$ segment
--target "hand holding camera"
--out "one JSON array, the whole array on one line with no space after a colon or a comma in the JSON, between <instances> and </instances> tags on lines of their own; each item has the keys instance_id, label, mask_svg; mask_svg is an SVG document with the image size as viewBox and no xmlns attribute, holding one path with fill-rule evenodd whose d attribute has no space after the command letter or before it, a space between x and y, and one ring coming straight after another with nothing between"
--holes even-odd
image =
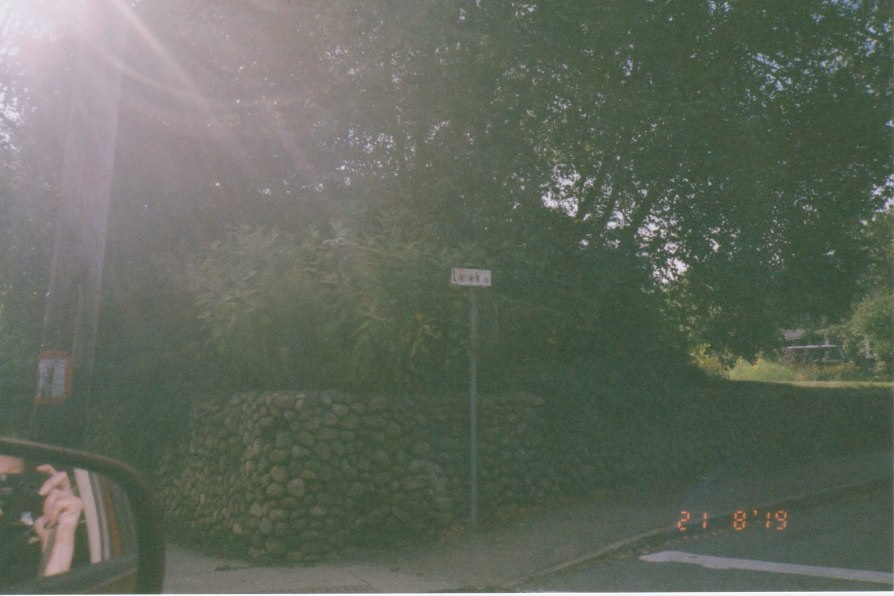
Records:
<instances>
[{"instance_id":1,"label":"hand holding camera","mask_svg":"<svg viewBox=\"0 0 894 596\"><path fill-rule=\"evenodd\" d=\"M49 476L37 492L43 499L41 514L34 522L34 529L40 539L43 554L42 567L42 574L48 576L64 572L70 569L74 552L75 534L83 507L81 499L74 494L68 474L63 471L58 471L49 464L37 466L36 470Z\"/></svg>"},{"instance_id":2,"label":"hand holding camera","mask_svg":"<svg viewBox=\"0 0 894 596\"><path fill-rule=\"evenodd\" d=\"M76 533L83 509L83 502L75 493L67 472L56 470L52 465L44 464L32 468L19 458L4 456L0 459L0 532L8 548L20 556L32 550L27 544L40 543L38 575L45 576L67 572L71 567L74 554Z\"/></svg>"}]
</instances>

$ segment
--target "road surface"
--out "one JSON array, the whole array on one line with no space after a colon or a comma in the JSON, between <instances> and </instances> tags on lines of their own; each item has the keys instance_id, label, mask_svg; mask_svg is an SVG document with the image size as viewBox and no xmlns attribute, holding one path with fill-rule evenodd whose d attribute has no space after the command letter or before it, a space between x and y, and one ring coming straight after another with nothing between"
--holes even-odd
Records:
<instances>
[{"instance_id":1,"label":"road surface","mask_svg":"<svg viewBox=\"0 0 894 596\"><path fill-rule=\"evenodd\" d=\"M613 559L597 561L588 567L549 577L521 587L521 591L653 592L674 591L739 591L892 590L892 541L892 489L887 485L827 502L775 511L743 510L734 519L705 520L702 512L696 511L680 514L678 538L631 552L621 553Z\"/></svg>"}]
</instances>

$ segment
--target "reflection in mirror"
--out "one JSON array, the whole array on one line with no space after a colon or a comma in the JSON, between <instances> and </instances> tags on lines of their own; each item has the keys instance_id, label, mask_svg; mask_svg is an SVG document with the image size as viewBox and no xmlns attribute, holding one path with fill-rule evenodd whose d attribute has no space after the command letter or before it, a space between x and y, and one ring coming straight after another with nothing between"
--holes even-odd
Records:
<instances>
[{"instance_id":1,"label":"reflection in mirror","mask_svg":"<svg viewBox=\"0 0 894 596\"><path fill-rule=\"evenodd\" d=\"M136 569L136 538L127 496L115 482L100 474L79 468L71 468L44 461L28 461L18 457L0 454L0 590L39 578L64 574L85 566L100 565L114 560L127 559L134 563L131 572Z\"/></svg>"}]
</instances>

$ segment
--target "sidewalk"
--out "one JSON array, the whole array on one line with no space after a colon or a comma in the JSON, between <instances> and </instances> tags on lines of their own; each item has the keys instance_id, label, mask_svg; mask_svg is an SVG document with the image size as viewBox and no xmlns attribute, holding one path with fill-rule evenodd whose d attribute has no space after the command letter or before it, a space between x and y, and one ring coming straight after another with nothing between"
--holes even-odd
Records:
<instances>
[{"instance_id":1,"label":"sidewalk","mask_svg":"<svg viewBox=\"0 0 894 596\"><path fill-rule=\"evenodd\" d=\"M730 515L737 509L758 508L809 498L831 491L846 490L892 476L892 453L878 451L792 469L743 477L731 470L703 480L698 486L648 493L625 489L560 503L549 508L491 523L483 523L478 532L465 532L428 543L365 554L345 561L309 566L258 567L241 561L211 558L171 545L167 553L165 593L292 593L363 592L511 591L531 578L590 560L632 543L674 533L680 510L707 511L711 516Z\"/></svg>"}]
</instances>

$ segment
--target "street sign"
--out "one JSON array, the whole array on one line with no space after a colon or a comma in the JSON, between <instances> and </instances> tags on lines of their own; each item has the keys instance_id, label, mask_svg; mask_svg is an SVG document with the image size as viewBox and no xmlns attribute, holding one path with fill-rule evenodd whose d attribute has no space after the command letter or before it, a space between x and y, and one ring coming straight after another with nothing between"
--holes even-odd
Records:
<instances>
[{"instance_id":1,"label":"street sign","mask_svg":"<svg viewBox=\"0 0 894 596\"><path fill-rule=\"evenodd\" d=\"M470 334L469 354L470 358L470 523L473 529L477 529L478 521L477 505L478 497L478 485L477 462L478 457L477 434L477 320L477 287L491 287L491 270L461 268L452 268L450 285L469 287L470 308L469 312Z\"/></svg>"},{"instance_id":2,"label":"street sign","mask_svg":"<svg viewBox=\"0 0 894 596\"><path fill-rule=\"evenodd\" d=\"M453 268L451 276L451 285L478 287L491 287L491 270L470 269L462 268Z\"/></svg>"}]
</instances>

